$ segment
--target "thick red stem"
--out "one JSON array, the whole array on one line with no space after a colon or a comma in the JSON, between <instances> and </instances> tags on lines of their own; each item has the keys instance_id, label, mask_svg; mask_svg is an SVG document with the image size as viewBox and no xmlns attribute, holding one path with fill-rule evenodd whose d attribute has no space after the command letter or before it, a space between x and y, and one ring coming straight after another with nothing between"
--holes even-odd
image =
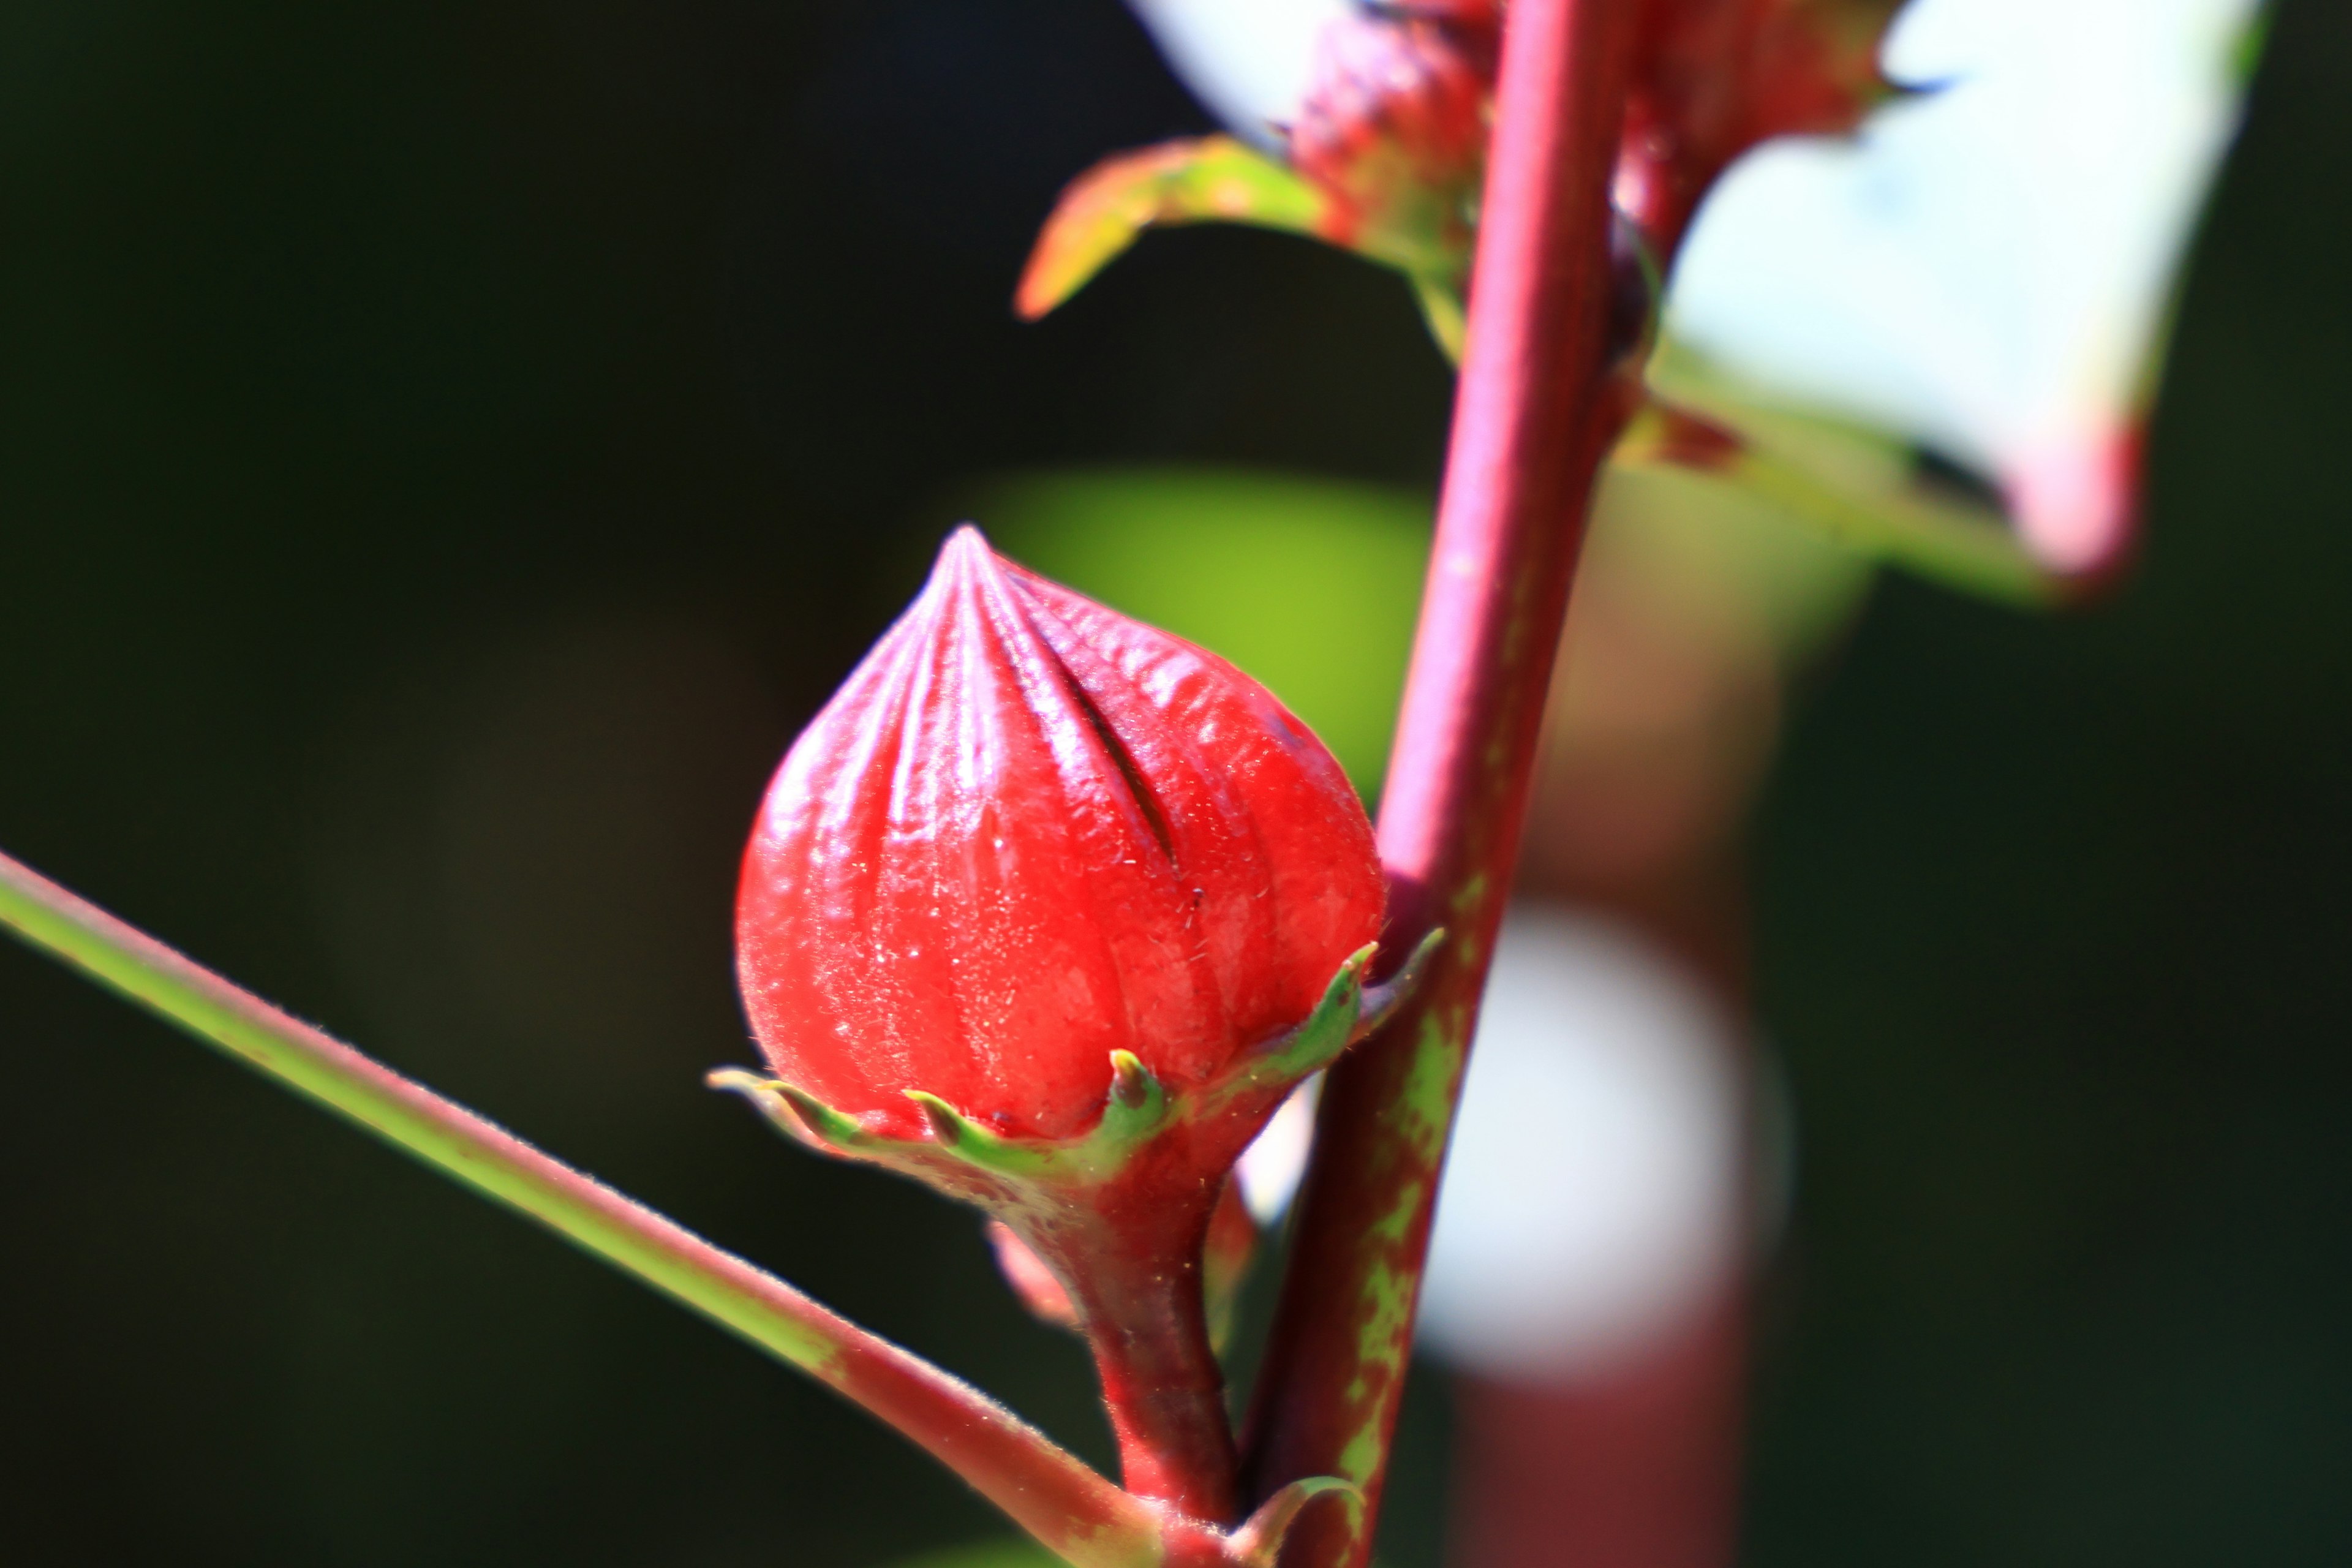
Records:
<instances>
[{"instance_id":1,"label":"thick red stem","mask_svg":"<svg viewBox=\"0 0 2352 1568\"><path fill-rule=\"evenodd\" d=\"M1517 852L1542 711L1596 468L1631 407L1627 374L1609 361L1609 189L1622 124L1637 6L1626 0L1515 0L1507 15L1466 347L1433 553L1379 830L1393 890L1389 951L1401 952L1435 924L1453 933L1412 1005L1333 1070L1301 1204L1290 1271L1267 1352L1244 1474L1256 1499L1304 1476L1339 1475L1363 1489L1367 1503L1350 1537L1326 1514L1320 1537L1295 1562L1360 1563L1366 1555L1408 1353L1426 1239L1466 1047Z\"/></svg>"},{"instance_id":2,"label":"thick red stem","mask_svg":"<svg viewBox=\"0 0 2352 1568\"><path fill-rule=\"evenodd\" d=\"M1207 1205L1179 1200L1160 1203L1149 1224L1084 1223L1049 1232L1031 1223L1020 1226L1030 1245L1064 1282L1093 1353L1106 1406L1119 1448L1125 1489L1207 1523L1228 1526L1237 1521L1237 1453L1225 1403L1223 1377L1208 1333L1201 1265L1210 1214Z\"/></svg>"}]
</instances>

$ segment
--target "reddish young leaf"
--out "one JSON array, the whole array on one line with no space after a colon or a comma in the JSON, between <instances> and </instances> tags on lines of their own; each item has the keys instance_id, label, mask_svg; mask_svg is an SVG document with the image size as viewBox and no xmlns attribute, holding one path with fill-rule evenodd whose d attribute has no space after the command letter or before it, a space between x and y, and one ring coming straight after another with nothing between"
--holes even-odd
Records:
<instances>
[{"instance_id":1,"label":"reddish young leaf","mask_svg":"<svg viewBox=\"0 0 2352 1568\"><path fill-rule=\"evenodd\" d=\"M1073 295L1150 227L1209 221L1239 223L1316 236L1325 231L1330 201L1283 164L1226 135L1174 141L1106 159L1070 183L1041 231L1015 294L1015 311L1024 320L1039 319Z\"/></svg>"},{"instance_id":2,"label":"reddish young leaf","mask_svg":"<svg viewBox=\"0 0 2352 1568\"><path fill-rule=\"evenodd\" d=\"M1700 200L1733 159L1766 140L1784 134L1839 134L1852 130L1869 108L1893 93L1878 69L1878 47L1901 0L1648 0L1628 102L1626 133L1618 165L1615 201L1664 254L1670 254Z\"/></svg>"},{"instance_id":3,"label":"reddish young leaf","mask_svg":"<svg viewBox=\"0 0 2352 1568\"><path fill-rule=\"evenodd\" d=\"M1331 205L1321 237L1417 275L1454 279L1466 265L1475 235L1475 212L1486 161L1496 42L1492 20L1469 22L1368 15L1334 21L1323 34L1312 79L1287 137L1290 163Z\"/></svg>"}]
</instances>

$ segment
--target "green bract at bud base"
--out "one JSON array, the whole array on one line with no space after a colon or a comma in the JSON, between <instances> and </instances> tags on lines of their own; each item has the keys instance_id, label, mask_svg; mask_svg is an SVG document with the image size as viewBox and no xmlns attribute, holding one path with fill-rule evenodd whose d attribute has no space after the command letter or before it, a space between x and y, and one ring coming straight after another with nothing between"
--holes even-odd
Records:
<instances>
[{"instance_id":1,"label":"green bract at bud base","mask_svg":"<svg viewBox=\"0 0 2352 1568\"><path fill-rule=\"evenodd\" d=\"M940 1097L918 1089L907 1095L922 1110L926 1137L880 1133L793 1084L738 1068L713 1072L710 1085L744 1095L783 1131L814 1150L906 1173L983 1210L1008 1226L1061 1282L1096 1358L1131 1491L1169 1500L1219 1523L1232 1501L1201 1497L1198 1476L1230 1471L1230 1437L1202 1307L1202 1254L1210 1220L1234 1163L1292 1089L1371 1030L1406 996L1441 937L1433 933L1391 980L1367 987L1371 944L1346 959L1311 1015L1296 1028L1239 1053L1212 1079L1174 1091L1129 1051L1113 1052L1111 1087L1095 1127L1066 1139L1013 1136L992 1131ZM1179 1408L1208 1412L1215 1429L1171 1416ZM1184 1452L1188 1442L1222 1452Z\"/></svg>"}]
</instances>

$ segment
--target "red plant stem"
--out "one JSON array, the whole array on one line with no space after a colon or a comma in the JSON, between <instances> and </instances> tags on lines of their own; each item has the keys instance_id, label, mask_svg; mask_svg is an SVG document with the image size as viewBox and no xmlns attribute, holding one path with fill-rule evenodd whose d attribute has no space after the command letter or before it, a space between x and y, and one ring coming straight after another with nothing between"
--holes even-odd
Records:
<instances>
[{"instance_id":1,"label":"red plant stem","mask_svg":"<svg viewBox=\"0 0 2352 1568\"><path fill-rule=\"evenodd\" d=\"M1084 1227L1077 1235L1032 1232L1031 1246L1057 1263L1093 1353L1106 1405L1119 1448L1123 1483L1129 1493L1169 1505L1192 1519L1224 1527L1237 1522L1237 1455L1225 1404L1223 1378L1208 1332L1201 1264L1209 1222L1207 1210L1195 1201L1196 1215L1159 1215L1152 1223ZM1160 1205L1181 1215L1181 1203Z\"/></svg>"},{"instance_id":2,"label":"red plant stem","mask_svg":"<svg viewBox=\"0 0 2352 1568\"><path fill-rule=\"evenodd\" d=\"M1339 1475L1365 1492L1352 1540L1320 1539L1300 1563L1363 1562L1402 1384L1430 1222L1466 1048L1519 845L1539 725L1597 466L1630 412L1632 391L1608 344L1610 190L1638 7L1628 0L1515 0L1507 13L1493 142L1472 283L1470 324L1432 563L1381 816L1380 843L1392 884L1391 952L1442 923L1452 934L1412 1003L1332 1070L1300 1205L1289 1273L1267 1352L1244 1468L1255 1498L1307 1475Z\"/></svg>"},{"instance_id":3,"label":"red plant stem","mask_svg":"<svg viewBox=\"0 0 2352 1568\"><path fill-rule=\"evenodd\" d=\"M1210 1561L1219 1550L1214 1539L1127 1494L976 1389L839 1316L778 1279L245 991L5 855L0 855L0 925L418 1158L527 1215L816 1378L923 1447L1066 1561L1098 1568L1126 1568L1140 1561Z\"/></svg>"}]
</instances>

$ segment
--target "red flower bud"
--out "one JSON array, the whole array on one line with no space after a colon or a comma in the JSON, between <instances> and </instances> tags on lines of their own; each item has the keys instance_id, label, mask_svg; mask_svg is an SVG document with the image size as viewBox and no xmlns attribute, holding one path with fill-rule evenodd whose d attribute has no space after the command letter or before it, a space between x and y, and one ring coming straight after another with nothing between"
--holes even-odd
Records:
<instances>
[{"instance_id":1,"label":"red flower bud","mask_svg":"<svg viewBox=\"0 0 2352 1568\"><path fill-rule=\"evenodd\" d=\"M1653 243L1670 255L1703 197L1738 156L1776 136L1843 134L1855 128L1866 110L1891 93L1877 67L1878 46L1898 6L1897 0L1659 0L1644 8L1636 48L1613 199Z\"/></svg>"},{"instance_id":2,"label":"red flower bud","mask_svg":"<svg viewBox=\"0 0 2352 1568\"><path fill-rule=\"evenodd\" d=\"M1486 147L1495 48L1493 18L1473 8L1464 16L1438 20L1368 16L1334 21L1323 32L1307 92L1287 137L1289 162L1332 204L1322 236L1407 268L1449 275L1467 262Z\"/></svg>"},{"instance_id":3,"label":"red flower bud","mask_svg":"<svg viewBox=\"0 0 2352 1568\"><path fill-rule=\"evenodd\" d=\"M924 1091L1007 1135L1064 1139L1099 1119L1111 1084L1111 1052L1129 1051L1174 1094L1205 1081L1241 1052L1306 1020L1343 961L1377 936L1385 895L1367 817L1325 747L1263 688L1223 660L1003 561L968 527L950 538L928 586L794 744L769 789L746 858L738 910L739 970L754 1033L779 1079L892 1137L921 1137L927 1126L908 1091Z\"/></svg>"},{"instance_id":4,"label":"red flower bud","mask_svg":"<svg viewBox=\"0 0 2352 1568\"><path fill-rule=\"evenodd\" d=\"M1220 658L1001 561L969 527L949 540L929 585L793 747L771 786L747 855L738 912L739 965L753 1028L777 1078L713 1073L804 1144L915 1176L985 1209L1006 1227L999 1250L1024 1300L1081 1329L1094 1350L1129 1489L1216 1523L1235 1513L1237 1468L1203 1285L1228 1290L1252 1227L1212 1247L1217 1203L1234 1161L1298 1079L1326 1065L1397 1003L1417 965L1365 988L1385 893L1368 819L1333 758L1268 692Z\"/></svg>"}]
</instances>

